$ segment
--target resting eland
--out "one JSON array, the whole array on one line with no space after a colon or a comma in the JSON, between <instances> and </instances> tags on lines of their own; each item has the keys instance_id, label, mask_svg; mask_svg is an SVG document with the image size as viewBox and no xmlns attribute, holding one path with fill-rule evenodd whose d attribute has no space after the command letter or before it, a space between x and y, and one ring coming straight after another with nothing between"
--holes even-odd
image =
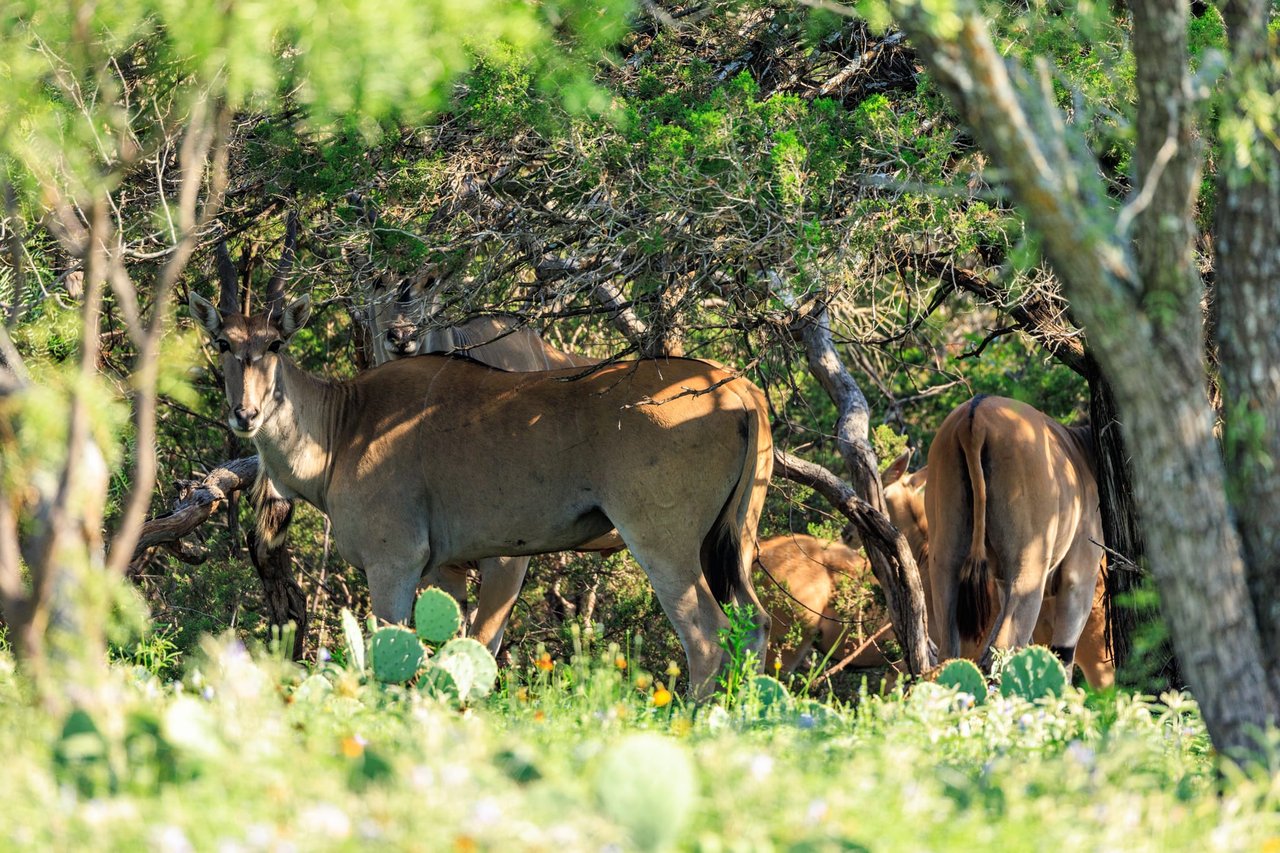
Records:
<instances>
[{"instance_id":1,"label":"resting eland","mask_svg":"<svg viewBox=\"0 0 1280 853\"><path fill-rule=\"evenodd\" d=\"M264 478L284 497L303 499L329 515L338 551L367 575L374 613L385 622L407 623L422 570L494 556L522 556L577 548L615 528L646 572L687 653L691 693L707 694L723 660L717 632L729 624L721 605L749 606L754 614L753 650L762 654L770 624L750 580L756 533L772 468L772 443L763 394L755 385L720 366L704 361L674 358L619 362L585 374L581 367L525 374L503 372L462 357L429 355L390 362L342 382L307 374L282 352L310 315L309 296L286 304L283 282L273 278L263 312L242 316L235 291L224 286L219 308L193 292L189 301L192 315L219 349L232 431L255 442Z\"/></svg>"}]
</instances>

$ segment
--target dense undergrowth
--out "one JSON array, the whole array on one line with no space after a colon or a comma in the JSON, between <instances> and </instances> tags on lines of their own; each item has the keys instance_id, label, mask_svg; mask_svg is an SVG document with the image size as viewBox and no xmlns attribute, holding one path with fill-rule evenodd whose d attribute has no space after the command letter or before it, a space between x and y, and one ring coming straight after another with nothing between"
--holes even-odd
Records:
<instances>
[{"instance_id":1,"label":"dense undergrowth","mask_svg":"<svg viewBox=\"0 0 1280 853\"><path fill-rule=\"evenodd\" d=\"M167 682L145 667L116 663L96 707L49 716L26 702L9 658L0 658L0 725L7 734L5 774L0 774L0 847L12 849L298 850L363 848L372 842L408 850L541 849L849 850L922 849L1265 849L1280 829L1276 788L1268 773L1219 772L1195 706L1183 693L1152 697L1071 690L1033 702L991 694L986 701L934 683L879 696L864 688L846 701L797 697L785 701L748 687L695 708L676 697L684 688L678 668L643 672L616 645L593 641L588 632L568 662L537 655L503 671L493 696L464 710L413 687L385 686L334 657L310 671L264 651L250 652L235 638L206 639L180 680Z\"/></svg>"}]
</instances>

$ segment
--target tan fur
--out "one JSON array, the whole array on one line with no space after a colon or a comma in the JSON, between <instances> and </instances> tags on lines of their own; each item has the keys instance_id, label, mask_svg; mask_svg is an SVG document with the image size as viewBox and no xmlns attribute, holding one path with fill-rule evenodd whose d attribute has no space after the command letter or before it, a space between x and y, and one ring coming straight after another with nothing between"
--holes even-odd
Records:
<instances>
[{"instance_id":1,"label":"tan fur","mask_svg":"<svg viewBox=\"0 0 1280 853\"><path fill-rule=\"evenodd\" d=\"M600 360L565 352L547 344L537 332L516 318L508 315L479 317L454 327L434 327L430 321L440 308L434 292L437 282L436 271L428 267L415 276L401 277L385 272L372 279L369 297L369 325L376 365L420 354L460 353L489 366L508 371L525 372L600 364ZM466 566L440 566L425 572L421 585L442 587L456 598L471 620L467 633L497 654L511 613L527 573L530 557L486 557L473 561L482 582L475 612L467 611ZM611 553L626 547L614 530L581 546L581 550Z\"/></svg>"},{"instance_id":2,"label":"tan fur","mask_svg":"<svg viewBox=\"0 0 1280 853\"><path fill-rule=\"evenodd\" d=\"M766 590L765 599L772 618L766 666L766 672L774 672L774 660L780 660L782 674L792 673L813 647L824 657L833 650L832 661L841 660L856 650L862 636L880 626L857 626L843 623L831 604L842 576L860 581L868 576L869 564L860 553L844 545L801 534L792 533L770 538L761 543L757 560L761 568L756 580L757 589ZM878 648L872 647L861 653L850 665L856 667L886 666L889 660ZM782 642L798 623L803 637L797 646L783 648Z\"/></svg>"},{"instance_id":3,"label":"tan fur","mask_svg":"<svg viewBox=\"0 0 1280 853\"><path fill-rule=\"evenodd\" d=\"M329 514L338 551L367 575L375 614L387 622L407 622L421 570L492 556L519 556L573 549L616 529L646 571L687 652L691 689L700 694L710 690L722 659L717 632L728 625L721 604L749 605L757 614L756 649L762 653L769 624L749 579L755 536L773 462L766 403L758 387L715 364L686 358L621 362L582 377L580 368L534 373L507 373L454 357L430 356L394 361L341 383L313 377L267 347L280 333L257 317L230 316L208 331L218 341L238 340L221 356L230 407L260 409L257 421L239 425L240 434L253 439L268 477L283 497L304 499ZM248 400L242 390L252 385L262 396Z\"/></svg>"},{"instance_id":4,"label":"tan fur","mask_svg":"<svg viewBox=\"0 0 1280 853\"><path fill-rule=\"evenodd\" d=\"M1077 647L1092 610L1102 557L1102 532L1088 427L1066 428L1026 404L1000 397L978 397L952 411L940 428L929 450L929 486L924 495L930 542L931 631L942 658L958 656L962 649L957 609L962 584L976 590L989 579L999 586L1000 609L975 657L988 667L992 649L1018 648L1031 642L1050 578L1054 578L1052 645L1068 651Z\"/></svg>"},{"instance_id":5,"label":"tan fur","mask_svg":"<svg viewBox=\"0 0 1280 853\"><path fill-rule=\"evenodd\" d=\"M928 555L928 532L924 496L928 478L928 467L909 474L904 473L910 455L909 451L902 456L896 474L888 471L884 480L884 494L891 521L907 538L922 573L930 626L935 625L927 567ZM1103 575L1099 574L1089 615L1077 646L1075 664L1081 668L1087 682L1094 688L1113 685L1115 670L1110 651L1105 639L1105 587ZM1053 597L1045 597L1034 634L1035 643L1047 644L1052 641L1055 606ZM962 655L976 658L977 644L962 644ZM989 621L983 628L989 632L991 625Z\"/></svg>"}]
</instances>

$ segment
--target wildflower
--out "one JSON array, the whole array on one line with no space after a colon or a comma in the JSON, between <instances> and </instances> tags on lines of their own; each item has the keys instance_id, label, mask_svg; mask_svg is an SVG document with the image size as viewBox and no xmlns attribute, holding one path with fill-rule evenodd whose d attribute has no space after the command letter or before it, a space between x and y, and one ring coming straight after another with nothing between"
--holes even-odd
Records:
<instances>
[{"instance_id":1,"label":"wildflower","mask_svg":"<svg viewBox=\"0 0 1280 853\"><path fill-rule=\"evenodd\" d=\"M516 692L516 697L519 702L524 703L528 703L530 700L530 695L527 687L521 686Z\"/></svg>"},{"instance_id":2,"label":"wildflower","mask_svg":"<svg viewBox=\"0 0 1280 853\"><path fill-rule=\"evenodd\" d=\"M771 773L775 762L771 756L762 753L753 757L750 763L749 770L750 775L757 781L762 781L768 777Z\"/></svg>"},{"instance_id":3,"label":"wildflower","mask_svg":"<svg viewBox=\"0 0 1280 853\"><path fill-rule=\"evenodd\" d=\"M811 729L815 727L816 721L812 714L806 713L801 713L797 720L798 727L802 729Z\"/></svg>"},{"instance_id":4,"label":"wildflower","mask_svg":"<svg viewBox=\"0 0 1280 853\"><path fill-rule=\"evenodd\" d=\"M363 754L364 748L367 744L367 740L360 735L356 734L343 739L342 744L342 751L344 755L349 758L358 758Z\"/></svg>"},{"instance_id":5,"label":"wildflower","mask_svg":"<svg viewBox=\"0 0 1280 853\"><path fill-rule=\"evenodd\" d=\"M502 816L502 808L496 799L486 797L479 800L474 805L471 817L473 825L484 827L498 823Z\"/></svg>"},{"instance_id":6,"label":"wildflower","mask_svg":"<svg viewBox=\"0 0 1280 853\"><path fill-rule=\"evenodd\" d=\"M677 678L681 673L679 666L672 660L668 665L666 672L669 678L673 680Z\"/></svg>"},{"instance_id":7,"label":"wildflower","mask_svg":"<svg viewBox=\"0 0 1280 853\"><path fill-rule=\"evenodd\" d=\"M615 667L620 670L625 670L627 666L627 661L625 657L620 654L615 657L614 662Z\"/></svg>"},{"instance_id":8,"label":"wildflower","mask_svg":"<svg viewBox=\"0 0 1280 853\"><path fill-rule=\"evenodd\" d=\"M554 668L554 664L549 652L542 652L535 661L535 667L543 671L549 672Z\"/></svg>"},{"instance_id":9,"label":"wildflower","mask_svg":"<svg viewBox=\"0 0 1280 853\"><path fill-rule=\"evenodd\" d=\"M201 691L201 697L206 701L211 701L214 697L214 691L212 686L206 684Z\"/></svg>"},{"instance_id":10,"label":"wildflower","mask_svg":"<svg viewBox=\"0 0 1280 853\"><path fill-rule=\"evenodd\" d=\"M776 675L780 674L780 672L782 665L780 657L774 659L773 666Z\"/></svg>"},{"instance_id":11,"label":"wildflower","mask_svg":"<svg viewBox=\"0 0 1280 853\"><path fill-rule=\"evenodd\" d=\"M336 839L344 839L350 835L352 828L350 818L340 807L327 803L320 803L304 810L299 816L299 823L317 834Z\"/></svg>"},{"instance_id":12,"label":"wildflower","mask_svg":"<svg viewBox=\"0 0 1280 853\"><path fill-rule=\"evenodd\" d=\"M635 678L634 684L639 691L647 691L652 685L653 681L651 676L646 673L639 673Z\"/></svg>"},{"instance_id":13,"label":"wildflower","mask_svg":"<svg viewBox=\"0 0 1280 853\"><path fill-rule=\"evenodd\" d=\"M678 737L683 737L689 734L692 729L692 722L688 717L680 716L672 720L670 729L672 734Z\"/></svg>"},{"instance_id":14,"label":"wildflower","mask_svg":"<svg viewBox=\"0 0 1280 853\"><path fill-rule=\"evenodd\" d=\"M537 723L541 723L545 722L546 718L545 712L541 710L537 710L534 715L533 720Z\"/></svg>"},{"instance_id":15,"label":"wildflower","mask_svg":"<svg viewBox=\"0 0 1280 853\"><path fill-rule=\"evenodd\" d=\"M657 687L652 695L652 701L654 706L659 708L664 707L670 704L673 698L672 693L659 682Z\"/></svg>"},{"instance_id":16,"label":"wildflower","mask_svg":"<svg viewBox=\"0 0 1280 853\"><path fill-rule=\"evenodd\" d=\"M957 695L957 704L961 710L966 710L974 705L975 697L971 694L962 692Z\"/></svg>"}]
</instances>

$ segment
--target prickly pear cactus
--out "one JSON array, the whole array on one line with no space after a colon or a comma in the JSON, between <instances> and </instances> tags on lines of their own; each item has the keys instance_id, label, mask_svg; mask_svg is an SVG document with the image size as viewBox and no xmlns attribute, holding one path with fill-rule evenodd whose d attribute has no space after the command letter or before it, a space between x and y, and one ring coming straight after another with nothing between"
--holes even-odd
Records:
<instances>
[{"instance_id":1,"label":"prickly pear cactus","mask_svg":"<svg viewBox=\"0 0 1280 853\"><path fill-rule=\"evenodd\" d=\"M682 837L697 802L699 787L697 768L689 750L676 740L653 733L629 734L609 748L599 763L595 775L596 794L604 814L626 830L634 847L645 851L672 849ZM655 767L660 772L649 772Z\"/></svg>"},{"instance_id":2,"label":"prickly pear cactus","mask_svg":"<svg viewBox=\"0 0 1280 853\"><path fill-rule=\"evenodd\" d=\"M937 683L943 686L957 689L974 697L975 704L982 704L985 700L988 692L986 680L979 668L971 661L966 659L954 659L946 663L939 672L936 679Z\"/></svg>"},{"instance_id":3,"label":"prickly pear cactus","mask_svg":"<svg viewBox=\"0 0 1280 853\"><path fill-rule=\"evenodd\" d=\"M753 691L756 698L761 716L781 713L790 708L791 698L785 686L774 677L763 675L758 675L754 678Z\"/></svg>"},{"instance_id":4,"label":"prickly pear cactus","mask_svg":"<svg viewBox=\"0 0 1280 853\"><path fill-rule=\"evenodd\" d=\"M363 672L365 668L365 646L364 637L357 619L349 609L343 608L341 612L341 619L345 642L347 649L347 660L359 672Z\"/></svg>"},{"instance_id":5,"label":"prickly pear cactus","mask_svg":"<svg viewBox=\"0 0 1280 853\"><path fill-rule=\"evenodd\" d=\"M436 646L453 638L461 626L461 614L457 603L452 596L437 588L428 588L421 593L415 606L415 626L418 636L425 642Z\"/></svg>"},{"instance_id":6,"label":"prickly pear cactus","mask_svg":"<svg viewBox=\"0 0 1280 853\"><path fill-rule=\"evenodd\" d=\"M498 675L496 661L484 646L472 639L458 637L444 645L433 659L433 667L445 670L452 678L457 688L460 701L467 702L479 700L488 695Z\"/></svg>"},{"instance_id":7,"label":"prickly pear cactus","mask_svg":"<svg viewBox=\"0 0 1280 853\"><path fill-rule=\"evenodd\" d=\"M423 694L451 703L460 703L460 696L458 687L450 673L444 669L433 665L426 669L419 680L418 687Z\"/></svg>"},{"instance_id":8,"label":"prickly pear cactus","mask_svg":"<svg viewBox=\"0 0 1280 853\"><path fill-rule=\"evenodd\" d=\"M1043 646L1032 646L1017 651L1007 659L1001 671L1000 684L1001 695L1006 697L1015 696L1031 701L1050 695L1063 695L1068 684L1066 672L1058 658L1051 650Z\"/></svg>"},{"instance_id":9,"label":"prickly pear cactus","mask_svg":"<svg viewBox=\"0 0 1280 853\"><path fill-rule=\"evenodd\" d=\"M380 628L373 635L371 646L371 662L374 675L382 682L401 684L410 680L416 674L424 656L424 650L416 635L408 629L396 626Z\"/></svg>"}]
</instances>

